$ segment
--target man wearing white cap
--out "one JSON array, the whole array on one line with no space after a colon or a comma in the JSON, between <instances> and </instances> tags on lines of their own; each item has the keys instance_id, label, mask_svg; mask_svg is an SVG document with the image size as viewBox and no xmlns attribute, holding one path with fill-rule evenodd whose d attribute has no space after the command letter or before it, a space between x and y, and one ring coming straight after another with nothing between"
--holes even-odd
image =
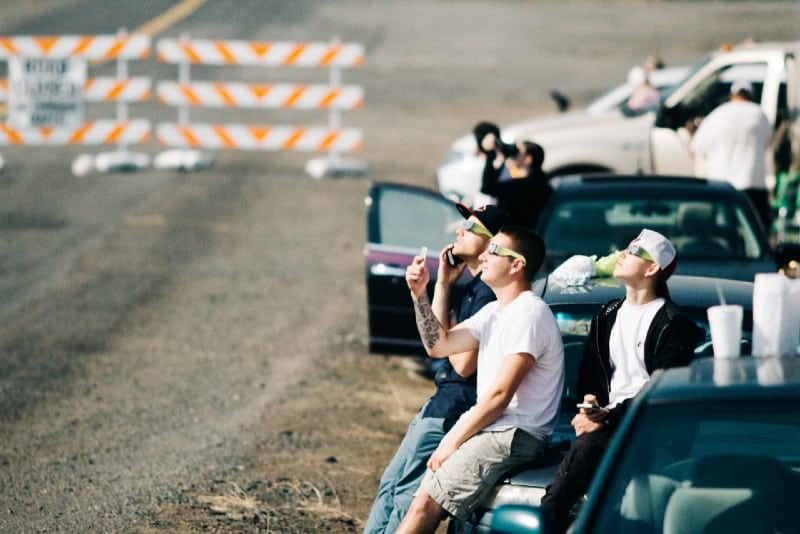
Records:
<instances>
[{"instance_id":1,"label":"man wearing white cap","mask_svg":"<svg viewBox=\"0 0 800 534\"><path fill-rule=\"evenodd\" d=\"M698 165L700 173L710 178L728 181L736 188L748 194L757 210L767 231L771 226L771 216L766 181L766 155L771 139L772 131L768 118L758 104L754 102L754 90L750 81L735 81L731 86L729 101L719 106L703 119L695 133L691 142L692 153L705 159L705 171Z\"/></svg>"},{"instance_id":2,"label":"man wearing white cap","mask_svg":"<svg viewBox=\"0 0 800 534\"><path fill-rule=\"evenodd\" d=\"M571 520L570 513L577 500L585 494L613 434L632 400L656 369L687 365L691 361L702 331L694 322L681 313L680 309L670 298L666 282L675 269L677 258L673 245L660 233L645 228L619 256L612 276L625 285L626 297L606 303L593 319L578 372L577 390L585 405L571 421L576 433L576 440L562 462L542 501L542 513L552 532L565 532Z\"/></svg>"}]
</instances>

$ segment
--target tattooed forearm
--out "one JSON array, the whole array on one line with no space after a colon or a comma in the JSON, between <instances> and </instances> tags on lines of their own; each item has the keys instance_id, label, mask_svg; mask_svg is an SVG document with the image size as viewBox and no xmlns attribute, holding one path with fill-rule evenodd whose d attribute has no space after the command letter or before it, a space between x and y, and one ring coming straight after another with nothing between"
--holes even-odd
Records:
<instances>
[{"instance_id":1,"label":"tattooed forearm","mask_svg":"<svg viewBox=\"0 0 800 534\"><path fill-rule=\"evenodd\" d=\"M442 327L433 312L426 293L422 293L414 302L417 327L424 345L428 348L432 348L439 340Z\"/></svg>"}]
</instances>

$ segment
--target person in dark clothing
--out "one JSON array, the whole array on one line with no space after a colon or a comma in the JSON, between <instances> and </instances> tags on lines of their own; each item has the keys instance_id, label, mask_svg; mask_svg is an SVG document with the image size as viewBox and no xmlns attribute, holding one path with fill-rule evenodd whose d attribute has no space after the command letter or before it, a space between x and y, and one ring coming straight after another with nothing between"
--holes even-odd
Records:
<instances>
[{"instance_id":1,"label":"person in dark clothing","mask_svg":"<svg viewBox=\"0 0 800 534\"><path fill-rule=\"evenodd\" d=\"M626 286L626 297L609 302L593 318L578 373L577 391L585 406L571 421L576 433L576 440L559 467L541 502L541 509L548 532L564 532L570 524L572 507L585 493L615 431L635 396L656 369L689 365L703 331L690 319L683 315L678 305L670 299L666 281L674 271L677 261L674 247L663 235L645 228L620 256L612 275Z\"/></svg>"},{"instance_id":2,"label":"person in dark clothing","mask_svg":"<svg viewBox=\"0 0 800 534\"><path fill-rule=\"evenodd\" d=\"M435 375L436 392L424 405L410 424L406 434L393 458L382 475L377 494L364 529L365 533L373 534L394 532L405 514L426 470L426 464L446 433L450 430L461 414L476 403L476 369L474 353L468 352L439 359ZM455 325L472 316L486 304L496 299L494 292L481 279L479 255L485 250L492 236L511 222L508 213L495 206L487 206L473 210L460 203L456 207L465 219L457 232L455 243L449 245L441 252L439 270L431 309L444 325ZM460 301L449 312L450 290L465 268L473 275ZM453 254L455 266L448 263L447 254Z\"/></svg>"},{"instance_id":3,"label":"person in dark clothing","mask_svg":"<svg viewBox=\"0 0 800 534\"><path fill-rule=\"evenodd\" d=\"M542 170L545 154L541 146L531 141L525 140L512 144L502 143L498 128L491 123L481 122L473 130L479 149L485 156L486 160L483 171L481 192L497 199L497 206L508 212L514 224L534 228L552 193L548 175Z\"/></svg>"}]
</instances>

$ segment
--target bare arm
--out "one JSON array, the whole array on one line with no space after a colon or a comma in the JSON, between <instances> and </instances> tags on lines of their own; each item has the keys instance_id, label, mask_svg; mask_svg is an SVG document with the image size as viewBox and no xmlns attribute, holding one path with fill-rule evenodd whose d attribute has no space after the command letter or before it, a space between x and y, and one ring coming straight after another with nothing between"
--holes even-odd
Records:
<instances>
[{"instance_id":1,"label":"bare arm","mask_svg":"<svg viewBox=\"0 0 800 534\"><path fill-rule=\"evenodd\" d=\"M414 305L417 327L424 346L429 356L434 357L446 357L451 354L477 350L478 342L463 325L459 324L452 328L446 329L435 316L425 291L416 296L412 294Z\"/></svg>"},{"instance_id":2,"label":"bare arm","mask_svg":"<svg viewBox=\"0 0 800 534\"><path fill-rule=\"evenodd\" d=\"M532 355L525 353L517 353L505 356L502 365L494 382L489 390L479 401L472 410L465 415L451 430L445 437L428 462L428 467L434 471L438 469L442 464L461 444L499 418L508 405L523 379L534 368L535 360Z\"/></svg>"},{"instance_id":3,"label":"bare arm","mask_svg":"<svg viewBox=\"0 0 800 534\"><path fill-rule=\"evenodd\" d=\"M456 318L450 310L450 298L452 285L457 281L463 272L465 267L463 263L453 268L446 262L446 251L453 246L448 244L441 252L436 284L431 306L434 314L445 329L453 328L457 324ZM477 369L477 350L450 354L448 357L451 365L456 372L463 377L471 376Z\"/></svg>"}]
</instances>

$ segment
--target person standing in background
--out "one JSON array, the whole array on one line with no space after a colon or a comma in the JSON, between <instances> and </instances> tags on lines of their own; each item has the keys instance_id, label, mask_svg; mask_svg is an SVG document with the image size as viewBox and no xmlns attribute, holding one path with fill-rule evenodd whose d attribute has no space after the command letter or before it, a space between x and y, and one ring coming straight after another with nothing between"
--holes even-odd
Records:
<instances>
[{"instance_id":1,"label":"person standing in background","mask_svg":"<svg viewBox=\"0 0 800 534\"><path fill-rule=\"evenodd\" d=\"M691 141L690 148L696 158L695 167L697 175L730 182L735 188L746 193L755 207L766 231L771 230L772 218L766 181L767 165L767 150L770 146L772 133L769 121L762 109L754 100L754 90L750 81L736 81L731 85L729 101L719 106L701 121Z\"/></svg>"}]
</instances>

